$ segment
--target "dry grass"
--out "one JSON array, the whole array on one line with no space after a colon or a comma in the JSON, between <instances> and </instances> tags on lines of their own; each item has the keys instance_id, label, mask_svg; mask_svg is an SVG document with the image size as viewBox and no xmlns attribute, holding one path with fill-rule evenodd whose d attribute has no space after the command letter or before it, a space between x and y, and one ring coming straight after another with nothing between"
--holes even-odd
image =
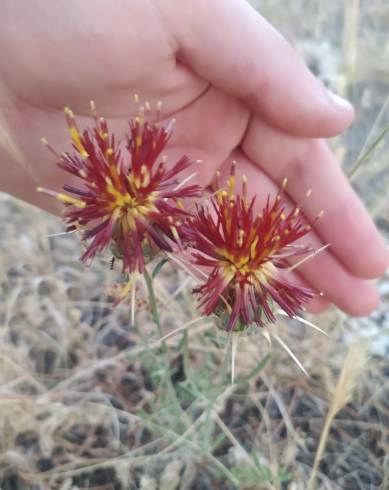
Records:
<instances>
[{"instance_id":1,"label":"dry grass","mask_svg":"<svg viewBox=\"0 0 389 490\"><path fill-rule=\"evenodd\" d=\"M388 461L388 366L383 348L389 327L389 278L382 281L382 307L369 319L351 319L334 309L314 321L331 336L326 337L296 322L280 321L277 331L302 362L310 377L306 378L282 348L274 344L269 361L259 373L258 364L270 350L266 339L254 333L240 340L237 347L235 384L231 386L229 341L207 321L198 320L188 293L192 285L178 269L165 265L155 283L164 334L188 325L166 339L169 353L167 357L149 312L145 287L140 282L136 294L138 309L136 326L132 329L129 307L124 304L112 311L106 299L105 284L111 283L117 272L109 272L108 257L85 270L77 261L80 250L75 236L47 237L63 228L54 218L2 194L0 210L1 229L0 378L0 487L4 490L74 489L79 488L164 490L183 489L306 489L327 413L331 415L315 481L315 489L382 489L389 487ZM348 135L333 144L347 170L389 123L389 70L384 61L389 49L385 28L389 7L383 0L371 2L275 1L252 2L296 44L317 74L337 91L351 96L360 117ZM389 237L388 171L387 158L389 142L387 137L359 167L353 182L382 230ZM364 335L372 353L349 398L337 385L348 346ZM341 393L342 405L333 405Z\"/></svg>"}]
</instances>

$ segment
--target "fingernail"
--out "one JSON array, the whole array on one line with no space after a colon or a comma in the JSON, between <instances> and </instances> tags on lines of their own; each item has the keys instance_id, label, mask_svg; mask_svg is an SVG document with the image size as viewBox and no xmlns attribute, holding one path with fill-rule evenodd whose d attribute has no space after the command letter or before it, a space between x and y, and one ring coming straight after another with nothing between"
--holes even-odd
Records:
<instances>
[{"instance_id":1,"label":"fingernail","mask_svg":"<svg viewBox=\"0 0 389 490\"><path fill-rule=\"evenodd\" d=\"M327 93L330 100L336 107L342 110L349 110L353 108L351 103L345 99L328 89Z\"/></svg>"}]
</instances>

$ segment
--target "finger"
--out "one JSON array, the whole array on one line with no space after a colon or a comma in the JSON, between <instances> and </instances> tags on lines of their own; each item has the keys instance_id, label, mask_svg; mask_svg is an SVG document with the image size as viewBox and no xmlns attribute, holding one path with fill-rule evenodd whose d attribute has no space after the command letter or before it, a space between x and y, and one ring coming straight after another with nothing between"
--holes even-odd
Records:
<instances>
[{"instance_id":1,"label":"finger","mask_svg":"<svg viewBox=\"0 0 389 490\"><path fill-rule=\"evenodd\" d=\"M308 304L306 308L307 312L311 313L312 314L319 314L323 313L328 310L331 305L331 302L322 298L313 298Z\"/></svg>"},{"instance_id":2,"label":"finger","mask_svg":"<svg viewBox=\"0 0 389 490\"><path fill-rule=\"evenodd\" d=\"M258 118L253 118L242 147L246 155L260 166L272 180L280 184L285 177L290 181L286 191L296 203L300 201L309 188L313 191L304 212L311 220L323 209L324 217L316 224L316 229L323 241L331 244L331 250L351 273L363 278L374 278L383 274L389 264L389 253L383 240L366 210L344 175L341 168L325 142L321 140L314 140L291 137L269 126Z\"/></svg>"},{"instance_id":3,"label":"finger","mask_svg":"<svg viewBox=\"0 0 389 490\"><path fill-rule=\"evenodd\" d=\"M371 282L360 279L349 273L331 252L328 248L302 264L296 269L303 279L313 290L324 293L324 298L333 303L346 312L352 315L361 316L369 314L378 305L378 293L376 288ZM253 195L257 195L259 210L264 204L269 194L273 199L280 188L254 164L240 154L234 155L238 161L237 174L246 174L248 181L248 190ZM323 243L315 233L311 232L302 239L296 242L310 245L317 250L322 247ZM222 167L222 177L228 175L231 162L226 162ZM290 202L285 195L285 201L288 207L292 207ZM290 263L293 263L300 259L294 259Z\"/></svg>"},{"instance_id":4,"label":"finger","mask_svg":"<svg viewBox=\"0 0 389 490\"><path fill-rule=\"evenodd\" d=\"M321 313L328 309L331 303L328 299L323 297L319 295L315 295L315 297L310 300L306 305L305 309L309 312L315 314ZM302 278L298 273L294 272L287 272L287 279L292 283L304 288L311 288L311 286L305 281Z\"/></svg>"},{"instance_id":5,"label":"finger","mask_svg":"<svg viewBox=\"0 0 389 490\"><path fill-rule=\"evenodd\" d=\"M263 117L271 124L292 134L316 137L328 137L339 133L349 126L354 116L352 106L344 100L332 94L313 76L300 57L280 34L244 0L215 0L213 1L191 2L187 1L177 2L177 7L167 19L170 28L179 44L178 60L191 67L197 74L228 93L245 100L250 109ZM168 12L168 8L162 10Z\"/></svg>"},{"instance_id":6,"label":"finger","mask_svg":"<svg viewBox=\"0 0 389 490\"><path fill-rule=\"evenodd\" d=\"M212 179L218 167L231 153L239 144L243 137L248 125L250 114L246 107L238 100L233 98L213 87L210 88L200 97L174 114L175 124L169 143L170 151L174 151L174 159L185 154L194 160L199 160L203 162L198 167L198 180L204 185L208 185Z\"/></svg>"}]
</instances>

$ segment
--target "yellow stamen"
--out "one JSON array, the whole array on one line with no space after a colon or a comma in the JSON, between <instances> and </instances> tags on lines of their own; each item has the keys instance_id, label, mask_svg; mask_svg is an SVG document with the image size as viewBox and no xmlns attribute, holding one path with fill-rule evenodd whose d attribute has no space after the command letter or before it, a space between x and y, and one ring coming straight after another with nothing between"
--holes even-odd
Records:
<instances>
[{"instance_id":1,"label":"yellow stamen","mask_svg":"<svg viewBox=\"0 0 389 490\"><path fill-rule=\"evenodd\" d=\"M255 272L255 276L259 282L263 284L268 282L270 278L277 274L277 270L275 266L270 262L266 262L256 271Z\"/></svg>"},{"instance_id":2,"label":"yellow stamen","mask_svg":"<svg viewBox=\"0 0 389 490\"><path fill-rule=\"evenodd\" d=\"M180 240L180 238L176 227L175 226L171 226L170 228L172 232L173 236L178 243Z\"/></svg>"},{"instance_id":3,"label":"yellow stamen","mask_svg":"<svg viewBox=\"0 0 389 490\"><path fill-rule=\"evenodd\" d=\"M79 208L83 208L87 205L82 200L75 198L72 197L62 193L58 193L54 191L49 190L42 187L38 187L35 189L39 192L44 193L53 197L54 197L62 202L69 204L71 204Z\"/></svg>"},{"instance_id":4,"label":"yellow stamen","mask_svg":"<svg viewBox=\"0 0 389 490\"><path fill-rule=\"evenodd\" d=\"M242 191L243 201L246 206L247 203L247 186L248 180L246 175L244 173L242 176Z\"/></svg>"},{"instance_id":5,"label":"yellow stamen","mask_svg":"<svg viewBox=\"0 0 389 490\"><path fill-rule=\"evenodd\" d=\"M70 117L71 118L75 117L74 116L73 112L67 105L65 108L64 106L64 111L65 115Z\"/></svg>"},{"instance_id":6,"label":"yellow stamen","mask_svg":"<svg viewBox=\"0 0 389 490\"><path fill-rule=\"evenodd\" d=\"M142 187L144 187L144 188L148 186L150 182L150 174L146 165L143 164L141 167L141 173L143 177Z\"/></svg>"},{"instance_id":7,"label":"yellow stamen","mask_svg":"<svg viewBox=\"0 0 389 490\"><path fill-rule=\"evenodd\" d=\"M75 124L74 114L73 111L71 111L69 107L65 107L64 112L67 118L68 126L71 137L74 144L79 153L83 158L87 158L89 156L81 142L80 135Z\"/></svg>"},{"instance_id":8,"label":"yellow stamen","mask_svg":"<svg viewBox=\"0 0 389 490\"><path fill-rule=\"evenodd\" d=\"M256 252L256 248L259 240L259 237L257 236L252 243L250 247L250 251L251 257L254 257Z\"/></svg>"},{"instance_id":9,"label":"yellow stamen","mask_svg":"<svg viewBox=\"0 0 389 490\"><path fill-rule=\"evenodd\" d=\"M238 241L238 246L241 247L243 246L244 232L244 230L242 229L239 230Z\"/></svg>"},{"instance_id":10,"label":"yellow stamen","mask_svg":"<svg viewBox=\"0 0 389 490\"><path fill-rule=\"evenodd\" d=\"M90 102L90 111L93 116L96 116L97 114L96 106L94 101L92 99Z\"/></svg>"},{"instance_id":11,"label":"yellow stamen","mask_svg":"<svg viewBox=\"0 0 389 490\"><path fill-rule=\"evenodd\" d=\"M235 182L235 175L236 163L235 159L232 163L231 167L231 171L229 179L227 180L227 184L229 189L229 193L232 198L234 196Z\"/></svg>"},{"instance_id":12,"label":"yellow stamen","mask_svg":"<svg viewBox=\"0 0 389 490\"><path fill-rule=\"evenodd\" d=\"M228 185L230 189L230 191L233 191L235 186L235 177L231 175L228 180Z\"/></svg>"},{"instance_id":13,"label":"yellow stamen","mask_svg":"<svg viewBox=\"0 0 389 490\"><path fill-rule=\"evenodd\" d=\"M66 203L71 204L79 208L85 208L86 205L85 202L62 193L58 193L56 197L56 198L62 202Z\"/></svg>"},{"instance_id":14,"label":"yellow stamen","mask_svg":"<svg viewBox=\"0 0 389 490\"><path fill-rule=\"evenodd\" d=\"M222 204L225 198L227 198L228 194L225 190L221 190L216 193L217 198L219 203Z\"/></svg>"}]
</instances>

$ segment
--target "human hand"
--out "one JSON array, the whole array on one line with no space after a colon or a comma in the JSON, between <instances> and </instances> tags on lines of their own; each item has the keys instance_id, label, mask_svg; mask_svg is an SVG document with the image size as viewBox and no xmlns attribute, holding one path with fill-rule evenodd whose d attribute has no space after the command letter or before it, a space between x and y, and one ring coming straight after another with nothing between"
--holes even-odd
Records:
<instances>
[{"instance_id":1,"label":"human hand","mask_svg":"<svg viewBox=\"0 0 389 490\"><path fill-rule=\"evenodd\" d=\"M376 288L367 280L381 275L388 265L389 255L367 212L351 188L325 142L319 139L337 134L350 125L353 118L352 106L328 93L281 36L243 0L195 0L94 1L59 0L54 6L49 0L34 0L21 4L12 0L5 0L2 5L1 50L8 55L0 59L0 119L2 127L0 154L1 189L39 206L54 211L53 202L35 191L37 184L59 190L67 177L54 163L52 156L39 142L44 135L55 149L66 150L70 147L62 112L64 104L70 106L76 114L80 126L88 125L88 100L96 101L99 112L107 118L111 128L119 137L127 133L127 119L137 111L130 95L137 93L153 107L163 100L163 118L177 118L168 157L186 154L194 159L202 159L198 178L204 186L211 182L218 167L226 174L232 159L238 160L238 172L247 174L251 193L258 193L262 203L269 193L274 194L285 177L290 181L286 190L291 202L300 202L309 188L313 193L303 208L307 217L312 219L322 208L325 214L307 239L317 248L328 242L331 247L299 267L295 279L308 284L325 295L310 306L317 312L332 302L350 314L367 314L376 306L378 299Z\"/></svg>"}]
</instances>

